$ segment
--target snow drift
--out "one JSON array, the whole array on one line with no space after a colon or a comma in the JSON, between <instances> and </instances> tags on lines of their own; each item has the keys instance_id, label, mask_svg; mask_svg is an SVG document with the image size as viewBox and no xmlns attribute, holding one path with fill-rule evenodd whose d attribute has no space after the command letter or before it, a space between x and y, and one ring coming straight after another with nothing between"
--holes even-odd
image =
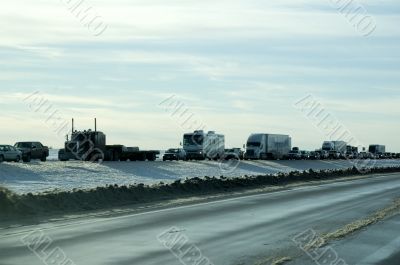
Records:
<instances>
[{"instance_id":1,"label":"snow drift","mask_svg":"<svg viewBox=\"0 0 400 265\"><path fill-rule=\"evenodd\" d=\"M0 219L23 216L34 216L50 214L63 214L81 211L105 209L107 208L141 203L156 202L193 196L226 193L247 189L258 188L273 185L282 185L297 182L301 182L313 180L324 180L364 174L359 172L355 167L351 169L327 170L315 171L311 169L303 172L296 171L288 173L279 173L275 174L237 177L238 178L215 177L193 178L182 180L177 180L171 183L162 183L150 185L141 184L126 186L111 185L88 190L78 190L58 192L51 192L36 194L29 193L20 195L16 194L5 188L0 187ZM400 167L385 167L381 168L373 168L368 170L368 174L377 173L385 173L400 172Z\"/></svg>"}]
</instances>

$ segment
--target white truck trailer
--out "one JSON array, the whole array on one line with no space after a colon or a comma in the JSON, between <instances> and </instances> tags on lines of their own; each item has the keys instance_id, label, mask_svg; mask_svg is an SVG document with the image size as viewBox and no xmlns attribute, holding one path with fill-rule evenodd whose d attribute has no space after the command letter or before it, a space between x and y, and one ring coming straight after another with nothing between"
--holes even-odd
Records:
<instances>
[{"instance_id":1,"label":"white truck trailer","mask_svg":"<svg viewBox=\"0 0 400 265\"><path fill-rule=\"evenodd\" d=\"M186 154L188 160L199 160L212 159L216 160L224 157L225 143L225 139L224 135L215 133L214 131L210 131L207 133L202 130L197 130L192 133L188 133L184 134L183 139L183 149L185 150Z\"/></svg>"},{"instance_id":2,"label":"white truck trailer","mask_svg":"<svg viewBox=\"0 0 400 265\"><path fill-rule=\"evenodd\" d=\"M251 134L247 140L245 158L247 160L256 160L279 159L283 159L291 150L291 137L287 135L273 134L261 133L256 134Z\"/></svg>"},{"instance_id":3,"label":"white truck trailer","mask_svg":"<svg viewBox=\"0 0 400 265\"><path fill-rule=\"evenodd\" d=\"M335 151L341 154L345 154L347 150L347 143L344 141L325 141L322 146L322 150L330 152L331 151Z\"/></svg>"}]
</instances>

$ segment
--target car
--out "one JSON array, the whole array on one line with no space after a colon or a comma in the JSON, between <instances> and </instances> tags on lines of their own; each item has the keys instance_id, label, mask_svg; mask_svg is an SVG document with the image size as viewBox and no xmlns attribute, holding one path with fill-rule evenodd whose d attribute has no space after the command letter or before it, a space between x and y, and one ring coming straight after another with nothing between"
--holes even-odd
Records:
<instances>
[{"instance_id":1,"label":"car","mask_svg":"<svg viewBox=\"0 0 400 265\"><path fill-rule=\"evenodd\" d=\"M391 159L392 157L391 153L385 152L387 153L382 154L384 155L384 159Z\"/></svg>"},{"instance_id":2,"label":"car","mask_svg":"<svg viewBox=\"0 0 400 265\"><path fill-rule=\"evenodd\" d=\"M329 152L324 150L318 150L314 151L316 152L320 155L320 159L324 160L329 158Z\"/></svg>"},{"instance_id":3,"label":"car","mask_svg":"<svg viewBox=\"0 0 400 265\"><path fill-rule=\"evenodd\" d=\"M400 159L400 153L397 153L396 156L397 159Z\"/></svg>"},{"instance_id":4,"label":"car","mask_svg":"<svg viewBox=\"0 0 400 265\"><path fill-rule=\"evenodd\" d=\"M243 160L244 158L244 153L241 148L232 148L230 149L225 149L224 158L225 160L229 160L233 159L238 160Z\"/></svg>"},{"instance_id":5,"label":"car","mask_svg":"<svg viewBox=\"0 0 400 265\"><path fill-rule=\"evenodd\" d=\"M32 158L33 159L39 159L43 162L47 161L46 160L49 155L49 148L41 143L39 142L18 142L13 146L16 148L20 151L22 152L22 160L25 162L30 162Z\"/></svg>"},{"instance_id":6,"label":"car","mask_svg":"<svg viewBox=\"0 0 400 265\"><path fill-rule=\"evenodd\" d=\"M287 158L289 160L300 160L302 158L301 153L299 150L293 150L289 152L285 158Z\"/></svg>"},{"instance_id":7,"label":"car","mask_svg":"<svg viewBox=\"0 0 400 265\"><path fill-rule=\"evenodd\" d=\"M358 159L366 159L367 157L367 153L365 152L360 152L358 156Z\"/></svg>"},{"instance_id":8,"label":"car","mask_svg":"<svg viewBox=\"0 0 400 265\"><path fill-rule=\"evenodd\" d=\"M354 159L355 156L353 152L347 152L344 154L344 158L347 159Z\"/></svg>"},{"instance_id":9,"label":"car","mask_svg":"<svg viewBox=\"0 0 400 265\"><path fill-rule=\"evenodd\" d=\"M374 154L370 153L372 152L367 152L367 159L375 159L375 158Z\"/></svg>"},{"instance_id":10,"label":"car","mask_svg":"<svg viewBox=\"0 0 400 265\"><path fill-rule=\"evenodd\" d=\"M163 156L163 161L170 161L177 160L175 161L183 160L187 161L186 152L181 148L170 148L172 149L168 149Z\"/></svg>"},{"instance_id":11,"label":"car","mask_svg":"<svg viewBox=\"0 0 400 265\"><path fill-rule=\"evenodd\" d=\"M329 152L329 159L340 159L340 152L332 150L330 151Z\"/></svg>"},{"instance_id":12,"label":"car","mask_svg":"<svg viewBox=\"0 0 400 265\"><path fill-rule=\"evenodd\" d=\"M301 153L301 159L306 160L310 159L310 152L306 151L302 150L304 151L300 151Z\"/></svg>"},{"instance_id":13,"label":"car","mask_svg":"<svg viewBox=\"0 0 400 265\"><path fill-rule=\"evenodd\" d=\"M0 145L0 162L6 161L10 161L19 162L22 158L22 152L10 145Z\"/></svg>"},{"instance_id":14,"label":"car","mask_svg":"<svg viewBox=\"0 0 400 265\"><path fill-rule=\"evenodd\" d=\"M373 157L370 159L376 159L374 160L380 159L380 155L378 154L371 153L371 157Z\"/></svg>"},{"instance_id":15,"label":"car","mask_svg":"<svg viewBox=\"0 0 400 265\"><path fill-rule=\"evenodd\" d=\"M320 160L321 158L321 157L320 153L316 151L312 151L311 153L310 151L310 154L309 158L313 160Z\"/></svg>"}]
</instances>

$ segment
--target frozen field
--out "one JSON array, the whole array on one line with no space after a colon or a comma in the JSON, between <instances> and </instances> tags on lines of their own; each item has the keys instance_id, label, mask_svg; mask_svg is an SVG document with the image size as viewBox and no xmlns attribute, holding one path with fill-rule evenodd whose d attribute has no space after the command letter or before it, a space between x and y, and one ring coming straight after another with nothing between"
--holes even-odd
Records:
<instances>
[{"instance_id":1,"label":"frozen field","mask_svg":"<svg viewBox=\"0 0 400 265\"><path fill-rule=\"evenodd\" d=\"M104 162L100 164L75 161L65 162L51 160L47 162L33 161L30 163L4 163L0 164L0 185L4 186L18 193L38 192L56 190L70 190L76 188L93 188L99 186L104 186L110 184L127 185L137 183L157 183L161 181L172 181L180 178L212 176L223 176L230 177L248 175L255 175L280 172L287 172L297 170L304 170L312 168L316 170L325 169L336 169L353 167L351 163L343 160L329 161L242 161L238 164L230 165L226 164L222 165L218 162L211 161L185 162L181 161L177 162L165 162L161 161L151 162ZM380 160L376 162L376 166L392 166L396 165L400 166L400 160Z\"/></svg>"}]
</instances>

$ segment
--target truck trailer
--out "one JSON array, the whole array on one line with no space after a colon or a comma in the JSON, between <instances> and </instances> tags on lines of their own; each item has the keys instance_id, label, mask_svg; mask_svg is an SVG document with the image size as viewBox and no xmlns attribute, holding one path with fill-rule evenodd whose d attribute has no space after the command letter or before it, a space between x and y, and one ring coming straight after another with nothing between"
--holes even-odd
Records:
<instances>
[{"instance_id":1,"label":"truck trailer","mask_svg":"<svg viewBox=\"0 0 400 265\"><path fill-rule=\"evenodd\" d=\"M72 119L72 128L71 137L65 142L64 149L59 149L58 157L60 161L76 160L89 161L96 161L100 160L107 161L146 161L144 160L155 161L160 152L155 150L149 151L142 151L137 147L127 147L123 145L106 145L106 135L102 132L97 130L97 123L95 118L95 130L90 130L78 131L74 129L74 119Z\"/></svg>"},{"instance_id":2,"label":"truck trailer","mask_svg":"<svg viewBox=\"0 0 400 265\"><path fill-rule=\"evenodd\" d=\"M373 144L375 145L370 145L369 148L369 152L373 154L385 154L386 152L386 147L387 146L383 145Z\"/></svg>"},{"instance_id":3,"label":"truck trailer","mask_svg":"<svg viewBox=\"0 0 400 265\"><path fill-rule=\"evenodd\" d=\"M246 151L244 158L247 160L257 160L278 159L282 159L288 155L291 150L291 137L287 135L273 134L260 133L258 134L251 134L247 140Z\"/></svg>"},{"instance_id":4,"label":"truck trailer","mask_svg":"<svg viewBox=\"0 0 400 265\"><path fill-rule=\"evenodd\" d=\"M345 154L347 150L347 143L344 141L325 141L322 146L322 150L329 152L331 151L335 151L341 154Z\"/></svg>"},{"instance_id":5,"label":"truck trailer","mask_svg":"<svg viewBox=\"0 0 400 265\"><path fill-rule=\"evenodd\" d=\"M216 160L224 157L225 143L225 139L224 135L215 133L214 131L205 132L202 130L197 130L192 133L188 133L184 134L183 139L183 148L186 153L186 158L189 160L201 160L210 159Z\"/></svg>"}]
</instances>

